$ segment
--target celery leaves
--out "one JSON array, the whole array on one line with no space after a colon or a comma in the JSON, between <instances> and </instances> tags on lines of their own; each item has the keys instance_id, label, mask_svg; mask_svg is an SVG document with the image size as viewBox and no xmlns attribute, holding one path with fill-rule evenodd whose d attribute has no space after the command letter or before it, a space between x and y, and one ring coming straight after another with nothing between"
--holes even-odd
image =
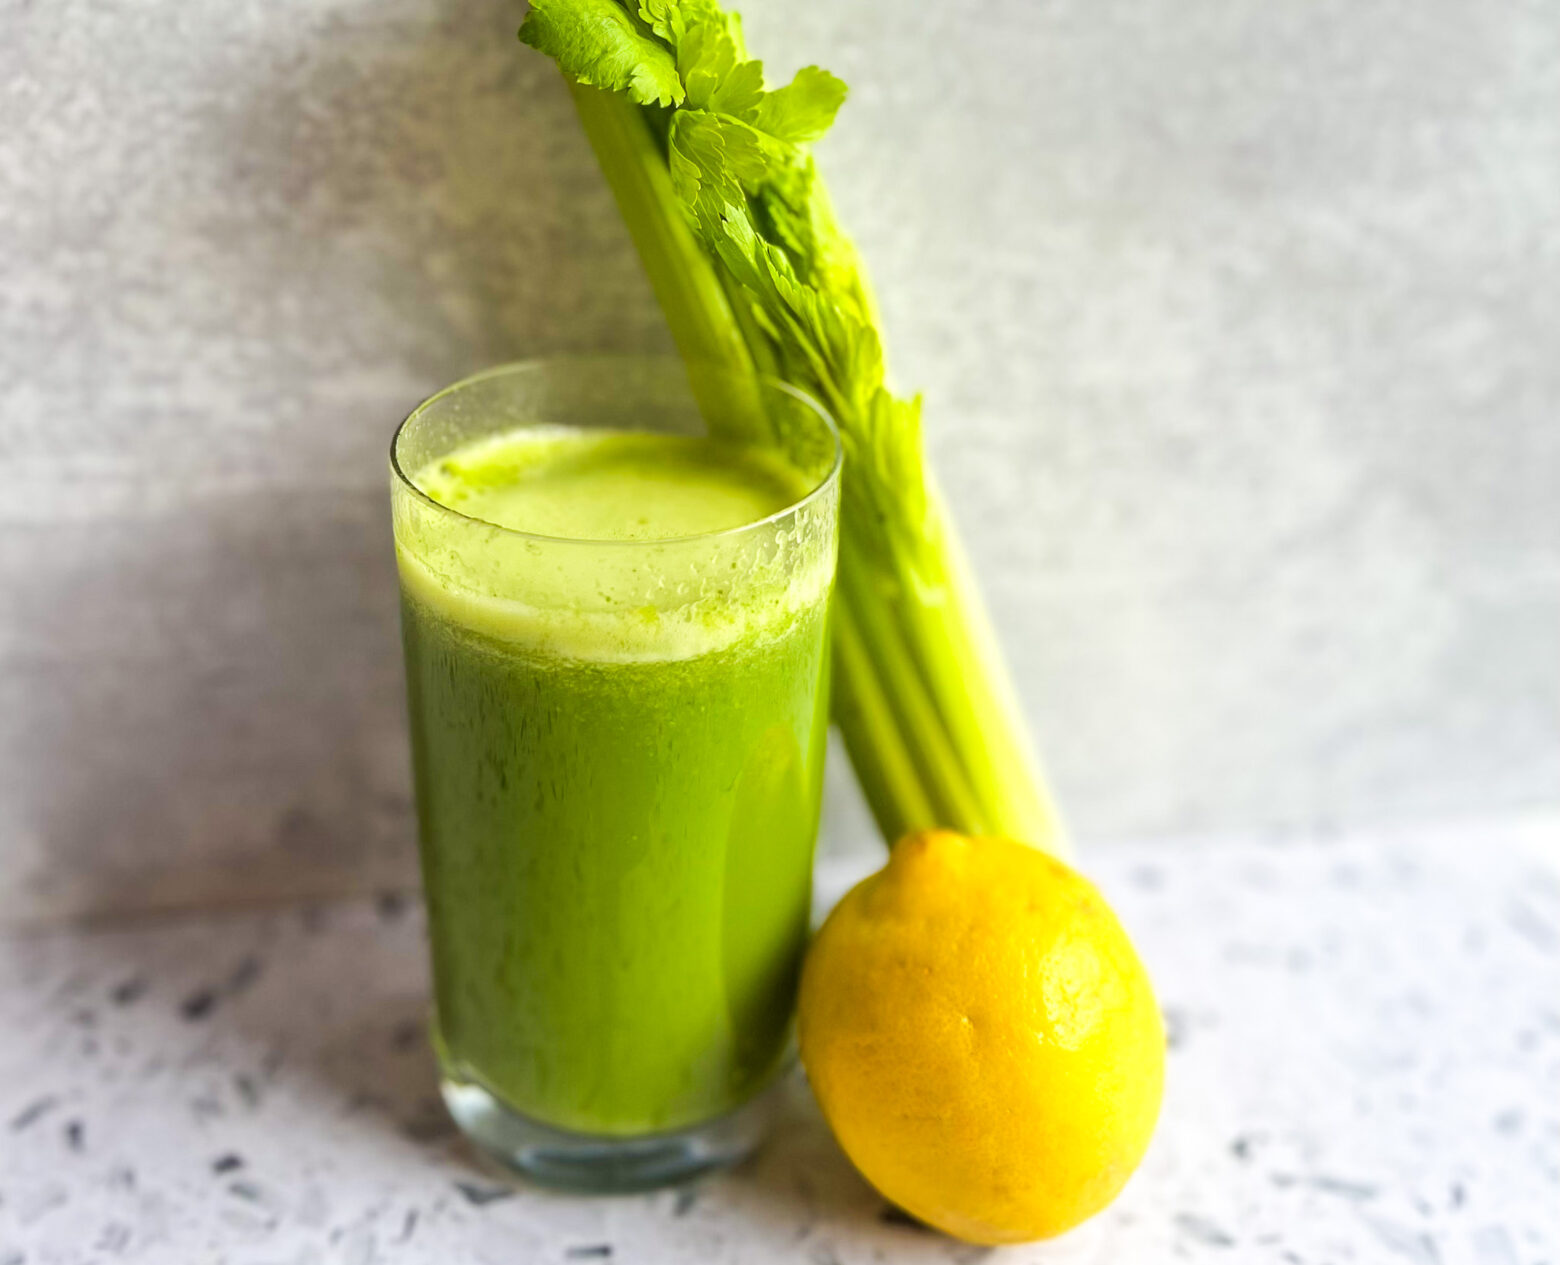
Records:
<instances>
[{"instance_id":1,"label":"celery leaves","mask_svg":"<svg viewBox=\"0 0 1560 1265\"><path fill-rule=\"evenodd\" d=\"M682 102L686 94L673 57L661 43L614 0L535 0L522 26L521 40L554 59L563 71L578 82L608 90L625 92L639 105L670 105Z\"/></svg>"},{"instance_id":2,"label":"celery leaves","mask_svg":"<svg viewBox=\"0 0 1560 1265\"><path fill-rule=\"evenodd\" d=\"M846 96L846 85L830 73L815 66L801 69L789 85L765 94L754 122L762 130L782 140L798 144L818 140L831 125Z\"/></svg>"}]
</instances>

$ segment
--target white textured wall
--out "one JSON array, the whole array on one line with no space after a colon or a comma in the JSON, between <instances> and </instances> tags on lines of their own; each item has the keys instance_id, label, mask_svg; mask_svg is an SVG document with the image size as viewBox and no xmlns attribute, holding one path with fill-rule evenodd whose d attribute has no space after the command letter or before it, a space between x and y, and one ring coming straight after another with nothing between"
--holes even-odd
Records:
<instances>
[{"instance_id":1,"label":"white textured wall","mask_svg":"<svg viewBox=\"0 0 1560 1265\"><path fill-rule=\"evenodd\" d=\"M927 389L931 439L1075 825L1083 838L1495 810L1560 801L1560 25L1538 0L1196 0L998 0L909 6L889 0L750 0L748 34L777 70L823 60L856 90L824 157L835 197L876 273L901 382ZM560 349L661 347L660 320L551 69L513 40L518 8L421 0L0 1L0 832L0 913L18 914L333 890L400 880L411 856L382 454L396 418L428 389L490 362Z\"/></svg>"}]
</instances>

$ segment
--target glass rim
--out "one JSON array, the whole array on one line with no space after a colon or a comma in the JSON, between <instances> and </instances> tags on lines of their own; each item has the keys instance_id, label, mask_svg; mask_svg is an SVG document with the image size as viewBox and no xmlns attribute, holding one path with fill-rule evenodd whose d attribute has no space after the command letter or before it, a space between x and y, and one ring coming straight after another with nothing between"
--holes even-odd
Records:
<instances>
[{"instance_id":1,"label":"glass rim","mask_svg":"<svg viewBox=\"0 0 1560 1265\"><path fill-rule=\"evenodd\" d=\"M429 409L447 397L489 379L552 366L588 366L592 364L649 364L692 366L673 355L604 353L537 357L500 363L459 379L422 400L398 424L392 436L389 455L392 473L402 486L424 504L444 514L505 536L557 545L639 548L717 540L734 537L778 522L801 511L839 482L845 452L837 424L825 407L812 395L770 374L756 372L751 376L762 386L780 391L806 407L823 425L833 444L833 457L825 474L802 496L766 516L728 528L679 536L631 539L599 539L549 535L507 527L448 506L428 495L402 466L397 450L403 432ZM692 364L732 377L740 376L735 371L705 362Z\"/></svg>"}]
</instances>

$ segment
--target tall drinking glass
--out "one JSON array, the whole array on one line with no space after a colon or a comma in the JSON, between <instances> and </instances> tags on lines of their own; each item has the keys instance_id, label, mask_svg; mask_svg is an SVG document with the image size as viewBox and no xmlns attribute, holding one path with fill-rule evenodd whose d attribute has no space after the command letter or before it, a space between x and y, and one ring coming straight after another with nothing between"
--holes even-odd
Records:
<instances>
[{"instance_id":1,"label":"tall drinking glass","mask_svg":"<svg viewBox=\"0 0 1560 1265\"><path fill-rule=\"evenodd\" d=\"M817 405L786 386L694 373L669 358L586 358L508 365L454 385L423 404L400 426L392 448L392 496L422 861L435 989L435 1039L447 1105L464 1132L496 1157L540 1181L595 1190L655 1185L739 1157L758 1139L762 1092L787 1059L795 985L807 931L827 715L827 613L835 563L840 447L832 424ZM451 469L477 470L476 482L507 477L470 457L523 432L551 444L596 436L613 454L616 483L571 482L567 461L541 491L568 521L595 525L573 537L514 530L465 512L446 489ZM649 513L634 488L677 500L679 467L658 460L655 435L709 443L708 452L781 464L794 494L756 520L664 539L634 529Z\"/></svg>"}]
</instances>

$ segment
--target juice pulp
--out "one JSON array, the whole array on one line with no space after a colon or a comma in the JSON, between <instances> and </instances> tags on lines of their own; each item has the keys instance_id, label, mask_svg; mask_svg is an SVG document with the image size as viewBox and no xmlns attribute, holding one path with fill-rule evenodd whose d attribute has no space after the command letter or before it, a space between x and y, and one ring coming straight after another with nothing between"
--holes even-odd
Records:
<instances>
[{"instance_id":1,"label":"juice pulp","mask_svg":"<svg viewBox=\"0 0 1560 1265\"><path fill-rule=\"evenodd\" d=\"M740 551L720 536L683 540L752 524L797 502L809 488L779 460L687 436L532 428L474 442L412 475L431 500L502 528L583 542L535 549L537 597L517 602L441 570L438 526L398 542L412 735L441 1061L450 1078L476 1084L531 1119L582 1133L632 1135L676 1128L721 1114L759 1090L783 1058L807 925L825 738L827 574L810 588L745 577ZM688 608L613 608L591 599L639 565L654 569L659 548L702 562ZM493 549L512 548L523 570L525 540L493 531Z\"/></svg>"}]
</instances>

